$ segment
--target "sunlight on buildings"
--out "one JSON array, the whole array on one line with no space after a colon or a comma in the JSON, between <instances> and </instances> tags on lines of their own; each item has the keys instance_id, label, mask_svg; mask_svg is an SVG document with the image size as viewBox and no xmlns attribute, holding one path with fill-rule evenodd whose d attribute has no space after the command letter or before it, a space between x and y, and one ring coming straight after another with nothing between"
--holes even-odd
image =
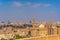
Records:
<instances>
[{"instance_id":1,"label":"sunlight on buildings","mask_svg":"<svg viewBox=\"0 0 60 40\"><path fill-rule=\"evenodd\" d=\"M45 25L44 24L40 24L39 27L40 28L44 28Z\"/></svg>"}]
</instances>

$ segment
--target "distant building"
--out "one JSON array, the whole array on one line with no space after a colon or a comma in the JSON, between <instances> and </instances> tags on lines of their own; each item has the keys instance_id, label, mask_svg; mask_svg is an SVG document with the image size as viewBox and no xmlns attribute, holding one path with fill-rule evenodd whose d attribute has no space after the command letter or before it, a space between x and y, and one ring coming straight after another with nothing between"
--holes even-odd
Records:
<instances>
[{"instance_id":1,"label":"distant building","mask_svg":"<svg viewBox=\"0 0 60 40\"><path fill-rule=\"evenodd\" d=\"M4 27L1 29L0 30L0 38L2 37L5 38L3 37L8 37L9 38L13 37L17 35L27 37L34 37L41 36L41 37L49 35L60 35L60 24L52 23L51 22L49 23L50 22L44 23L36 23L34 19L30 22L32 23L24 23L16 22L12 22L9 24L4 24L0 23L0 25L3 25L1 26L0 27ZM5 36L3 36L3 35L4 35Z\"/></svg>"}]
</instances>

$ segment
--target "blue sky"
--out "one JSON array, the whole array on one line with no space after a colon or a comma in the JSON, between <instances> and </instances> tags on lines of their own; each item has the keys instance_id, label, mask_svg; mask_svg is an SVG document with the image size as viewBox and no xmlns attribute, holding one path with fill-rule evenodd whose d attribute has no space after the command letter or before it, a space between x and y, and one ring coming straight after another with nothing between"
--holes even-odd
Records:
<instances>
[{"instance_id":1,"label":"blue sky","mask_svg":"<svg viewBox=\"0 0 60 40\"><path fill-rule=\"evenodd\" d=\"M19 21L17 22L22 21L30 21L32 17L37 21L57 21L55 22L60 21L60 0L0 0L0 21L9 21L7 20L14 21Z\"/></svg>"}]
</instances>

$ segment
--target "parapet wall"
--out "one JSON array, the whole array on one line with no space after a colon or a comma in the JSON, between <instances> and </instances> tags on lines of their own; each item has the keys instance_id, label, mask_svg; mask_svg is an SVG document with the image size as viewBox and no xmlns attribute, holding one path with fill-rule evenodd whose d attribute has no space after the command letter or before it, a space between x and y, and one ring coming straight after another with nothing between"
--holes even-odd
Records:
<instances>
[{"instance_id":1,"label":"parapet wall","mask_svg":"<svg viewBox=\"0 0 60 40\"><path fill-rule=\"evenodd\" d=\"M37 37L25 38L22 40L60 40L60 37L56 35L54 36L49 36L41 37Z\"/></svg>"}]
</instances>

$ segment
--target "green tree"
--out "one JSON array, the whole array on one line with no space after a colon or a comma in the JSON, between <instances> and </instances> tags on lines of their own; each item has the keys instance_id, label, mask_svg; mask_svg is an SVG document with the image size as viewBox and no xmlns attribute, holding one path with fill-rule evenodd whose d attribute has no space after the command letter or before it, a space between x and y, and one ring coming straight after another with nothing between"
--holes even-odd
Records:
<instances>
[{"instance_id":1,"label":"green tree","mask_svg":"<svg viewBox=\"0 0 60 40\"><path fill-rule=\"evenodd\" d=\"M31 31L28 31L28 35L31 35Z\"/></svg>"},{"instance_id":2,"label":"green tree","mask_svg":"<svg viewBox=\"0 0 60 40\"><path fill-rule=\"evenodd\" d=\"M28 31L27 37L31 37L31 31Z\"/></svg>"},{"instance_id":3,"label":"green tree","mask_svg":"<svg viewBox=\"0 0 60 40\"><path fill-rule=\"evenodd\" d=\"M25 38L23 37L25 36L22 36L16 35L15 39Z\"/></svg>"},{"instance_id":4,"label":"green tree","mask_svg":"<svg viewBox=\"0 0 60 40\"><path fill-rule=\"evenodd\" d=\"M14 38L10 38L9 40L16 40Z\"/></svg>"},{"instance_id":5,"label":"green tree","mask_svg":"<svg viewBox=\"0 0 60 40\"><path fill-rule=\"evenodd\" d=\"M1 40L6 40L8 39L1 38Z\"/></svg>"}]
</instances>

